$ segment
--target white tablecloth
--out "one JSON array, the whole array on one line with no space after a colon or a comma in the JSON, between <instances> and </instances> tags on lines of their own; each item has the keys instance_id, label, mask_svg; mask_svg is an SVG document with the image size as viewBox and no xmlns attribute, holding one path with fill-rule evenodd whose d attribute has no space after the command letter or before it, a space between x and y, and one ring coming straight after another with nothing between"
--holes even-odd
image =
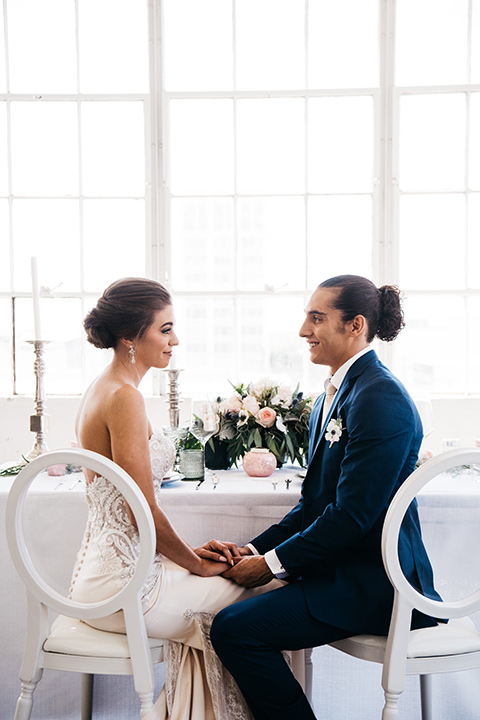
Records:
<instances>
[{"instance_id":1,"label":"white tablecloth","mask_svg":"<svg viewBox=\"0 0 480 720\"><path fill-rule=\"evenodd\" d=\"M295 476L298 468L286 467L264 480L247 478L241 470L217 471L220 481L216 488L207 480L196 490L197 483L181 481L162 488L162 506L179 533L194 546L212 537L244 543L284 515L298 500L302 480ZM436 571L438 590L446 597L473 589L480 576L480 483L468 475L457 477L439 477L418 497L424 537ZM32 487L26 509L31 553L59 590L68 585L72 565L82 537L86 514L81 475L72 475L56 478L41 474ZM380 718L383 699L380 683L380 667L350 658L330 648L317 648L314 653L314 699L317 716L325 720L370 720ZM0 718L12 719L19 690L18 676L25 637L25 592L9 558L3 524L0 539L1 574L0 584L1 638L0 667ZM480 672L470 672L435 677L435 718L439 720L475 720L480 717ZM80 697L79 676L46 671L36 691L32 720L46 720L78 718ZM138 717L138 704L131 678L100 677L96 679L94 718L122 720ZM407 678L405 692L401 702L403 717L409 720L420 720L418 682L417 678ZM0 517L4 517L7 494L12 478L0 478ZM163 676L161 666L157 673L159 691ZM287 491L285 482L287 477L293 479ZM60 559L60 573L53 572ZM49 520L54 514L57 520L54 525Z\"/></svg>"}]
</instances>

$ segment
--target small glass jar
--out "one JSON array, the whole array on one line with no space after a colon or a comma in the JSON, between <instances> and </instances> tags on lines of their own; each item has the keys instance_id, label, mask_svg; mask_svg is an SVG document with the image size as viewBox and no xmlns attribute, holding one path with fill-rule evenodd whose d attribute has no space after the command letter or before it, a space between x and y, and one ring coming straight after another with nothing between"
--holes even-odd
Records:
<instances>
[{"instance_id":1,"label":"small glass jar","mask_svg":"<svg viewBox=\"0 0 480 720\"><path fill-rule=\"evenodd\" d=\"M202 449L188 449L179 451L179 470L184 476L184 480L198 480L204 478L204 454Z\"/></svg>"},{"instance_id":2,"label":"small glass jar","mask_svg":"<svg viewBox=\"0 0 480 720\"><path fill-rule=\"evenodd\" d=\"M267 477L271 475L277 467L277 463L275 455L266 448L252 448L243 458L243 469L250 477Z\"/></svg>"}]
</instances>

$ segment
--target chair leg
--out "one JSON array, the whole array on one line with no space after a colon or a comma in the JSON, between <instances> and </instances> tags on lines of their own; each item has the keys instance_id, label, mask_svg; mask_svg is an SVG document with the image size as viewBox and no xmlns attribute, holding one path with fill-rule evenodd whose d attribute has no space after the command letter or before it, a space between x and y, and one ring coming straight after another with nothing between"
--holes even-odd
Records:
<instances>
[{"instance_id":1,"label":"chair leg","mask_svg":"<svg viewBox=\"0 0 480 720\"><path fill-rule=\"evenodd\" d=\"M92 720L93 708L93 695L94 675L84 673L81 677L81 720Z\"/></svg>"},{"instance_id":2,"label":"chair leg","mask_svg":"<svg viewBox=\"0 0 480 720\"><path fill-rule=\"evenodd\" d=\"M312 660L313 648L307 648L304 650L305 656L305 693L310 703L313 708L313 698L312 694L313 690L313 664Z\"/></svg>"},{"instance_id":3,"label":"chair leg","mask_svg":"<svg viewBox=\"0 0 480 720\"><path fill-rule=\"evenodd\" d=\"M385 691L385 704L382 713L382 720L397 720L399 716L398 713L398 703L401 693L396 693L388 691Z\"/></svg>"},{"instance_id":4,"label":"chair leg","mask_svg":"<svg viewBox=\"0 0 480 720\"><path fill-rule=\"evenodd\" d=\"M421 710L421 714L422 720L433 720L433 679L432 675L425 674L427 675L420 675Z\"/></svg>"},{"instance_id":5,"label":"chair leg","mask_svg":"<svg viewBox=\"0 0 480 720\"><path fill-rule=\"evenodd\" d=\"M17 702L14 720L28 720L30 719L33 703L33 693L38 682L22 682L21 687L21 693Z\"/></svg>"}]
</instances>

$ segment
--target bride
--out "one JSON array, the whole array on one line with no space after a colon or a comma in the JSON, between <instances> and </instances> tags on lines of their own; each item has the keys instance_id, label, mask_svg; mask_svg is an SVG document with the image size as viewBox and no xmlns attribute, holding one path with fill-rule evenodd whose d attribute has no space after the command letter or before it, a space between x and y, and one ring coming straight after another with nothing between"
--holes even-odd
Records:
<instances>
[{"instance_id":1,"label":"bride","mask_svg":"<svg viewBox=\"0 0 480 720\"><path fill-rule=\"evenodd\" d=\"M85 392L76 418L76 433L80 447L100 453L120 465L140 487L151 509L156 531L156 554L151 570L141 593L147 635L166 640L165 688L147 718L181 720L240 720L251 716L232 679L222 667L210 644L208 627L215 614L226 606L279 585L276 580L261 588L248 589L220 576L240 553L234 544L213 540L195 549L177 534L161 508L160 495L161 480L174 462L175 450L171 441L150 425L138 386L148 369L167 367L178 340L175 334L172 301L166 289L156 281L140 278L125 278L109 286L84 321L88 341L98 348L114 348L113 360ZM83 543L74 569L71 593L73 599L83 602L99 601L112 596L132 578L139 551L138 535L130 509L120 494L108 480L87 470L86 499L90 509ZM123 612L91 622L99 629L124 633Z\"/></svg>"}]
</instances>

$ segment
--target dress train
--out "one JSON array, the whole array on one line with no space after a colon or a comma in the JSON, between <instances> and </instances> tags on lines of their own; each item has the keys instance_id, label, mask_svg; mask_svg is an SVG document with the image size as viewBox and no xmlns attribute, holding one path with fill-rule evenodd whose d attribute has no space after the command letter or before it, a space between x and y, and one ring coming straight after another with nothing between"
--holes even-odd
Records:
<instances>
[{"instance_id":1,"label":"dress train","mask_svg":"<svg viewBox=\"0 0 480 720\"><path fill-rule=\"evenodd\" d=\"M142 720L254 720L234 679L221 663L212 646L210 639L210 628L215 614L186 611L185 616L194 621L199 627L203 640L203 651L175 641L166 641L164 646L165 662L165 684L153 708L144 715Z\"/></svg>"}]
</instances>

